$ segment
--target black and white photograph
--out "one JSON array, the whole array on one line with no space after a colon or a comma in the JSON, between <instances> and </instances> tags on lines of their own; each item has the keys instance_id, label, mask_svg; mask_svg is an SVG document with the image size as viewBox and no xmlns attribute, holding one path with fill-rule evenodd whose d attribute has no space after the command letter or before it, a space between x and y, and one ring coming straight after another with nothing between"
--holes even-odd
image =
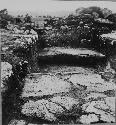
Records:
<instances>
[{"instance_id":1,"label":"black and white photograph","mask_svg":"<svg viewBox=\"0 0 116 125\"><path fill-rule=\"evenodd\" d=\"M116 99L115 95L116 91L116 0L103 1L97 0L92 1L88 0L14 0L0 0L0 47L1 63L0 67L1 73L1 94L0 101L1 105L0 107L1 125L36 125L43 124L41 125L50 124L72 124L85 125L89 124L100 125L112 125L116 124L116 117L115 113L116 105Z\"/></svg>"}]
</instances>

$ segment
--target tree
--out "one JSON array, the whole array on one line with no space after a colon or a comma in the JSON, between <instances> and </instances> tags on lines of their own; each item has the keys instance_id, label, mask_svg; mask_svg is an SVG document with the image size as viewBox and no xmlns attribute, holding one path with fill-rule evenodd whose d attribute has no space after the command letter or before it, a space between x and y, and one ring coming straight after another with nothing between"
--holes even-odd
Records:
<instances>
[{"instance_id":1,"label":"tree","mask_svg":"<svg viewBox=\"0 0 116 125\"><path fill-rule=\"evenodd\" d=\"M106 8L103 9L99 7L93 6L92 7L84 8L80 8L76 9L76 13L77 15L88 14L95 16L94 17L94 18L98 17L96 18L105 18L109 15L112 14L112 11Z\"/></svg>"},{"instance_id":2,"label":"tree","mask_svg":"<svg viewBox=\"0 0 116 125\"><path fill-rule=\"evenodd\" d=\"M30 16L28 15L30 14L26 14L24 18L25 23L31 23L32 21L32 17Z\"/></svg>"},{"instance_id":3,"label":"tree","mask_svg":"<svg viewBox=\"0 0 116 125\"><path fill-rule=\"evenodd\" d=\"M106 18L109 20L115 23L116 23L116 13L112 14L111 14Z\"/></svg>"},{"instance_id":4,"label":"tree","mask_svg":"<svg viewBox=\"0 0 116 125\"><path fill-rule=\"evenodd\" d=\"M0 21L0 28L6 29L8 24L7 20L3 19Z\"/></svg>"},{"instance_id":5,"label":"tree","mask_svg":"<svg viewBox=\"0 0 116 125\"><path fill-rule=\"evenodd\" d=\"M7 9L4 9L0 11L0 27L2 28L6 28L8 24L8 20L9 21L13 23L14 22L14 18L10 15L8 13Z\"/></svg>"},{"instance_id":6,"label":"tree","mask_svg":"<svg viewBox=\"0 0 116 125\"><path fill-rule=\"evenodd\" d=\"M0 15L3 14L8 14L8 13L7 9L4 9L0 11Z\"/></svg>"}]
</instances>

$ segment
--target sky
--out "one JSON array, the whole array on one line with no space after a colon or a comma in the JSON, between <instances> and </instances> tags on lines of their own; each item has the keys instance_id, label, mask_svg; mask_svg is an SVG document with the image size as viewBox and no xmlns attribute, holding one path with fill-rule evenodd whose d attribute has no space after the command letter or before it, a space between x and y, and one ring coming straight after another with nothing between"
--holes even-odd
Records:
<instances>
[{"instance_id":1,"label":"sky","mask_svg":"<svg viewBox=\"0 0 116 125\"><path fill-rule=\"evenodd\" d=\"M9 10L7 11L10 11L18 13L26 11L24 12L36 12L41 13L45 14L43 13L47 13L49 14L54 12L69 11L73 11L80 7L81 7L98 6L102 8L108 8L114 12L116 13L116 2L106 1L65 1L49 0L0 0L0 10L4 9L5 8Z\"/></svg>"}]
</instances>

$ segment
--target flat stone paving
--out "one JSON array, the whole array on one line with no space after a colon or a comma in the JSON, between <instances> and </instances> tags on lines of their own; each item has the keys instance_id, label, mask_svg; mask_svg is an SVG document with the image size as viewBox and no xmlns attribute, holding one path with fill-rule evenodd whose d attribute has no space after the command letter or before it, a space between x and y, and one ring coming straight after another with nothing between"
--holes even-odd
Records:
<instances>
[{"instance_id":1,"label":"flat stone paving","mask_svg":"<svg viewBox=\"0 0 116 125\"><path fill-rule=\"evenodd\" d=\"M116 96L107 94L107 92L111 91L115 93L115 87L116 89L115 83L111 81L107 82L103 79L102 80L101 75L97 74L91 69L79 67L76 67L74 71L73 68L75 67L67 67L66 69L66 66L57 68L53 66L52 68L52 66L44 70L47 72L31 74L25 79L25 83L21 97L25 102L21 107L21 113L26 116L31 117L36 117L36 118L50 121L56 123L60 122L61 123L71 123L71 119L70 116L74 117L75 123L87 123L104 122L111 123L115 122L115 97ZM64 116L64 119L60 118ZM23 124L26 124L26 120L25 123ZM57 72L60 71L62 72Z\"/></svg>"}]
</instances>

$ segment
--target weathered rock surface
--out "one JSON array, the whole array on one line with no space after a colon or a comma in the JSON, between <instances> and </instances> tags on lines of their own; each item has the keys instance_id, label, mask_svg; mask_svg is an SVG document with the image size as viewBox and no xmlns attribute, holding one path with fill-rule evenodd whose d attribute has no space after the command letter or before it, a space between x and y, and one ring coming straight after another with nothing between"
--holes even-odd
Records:
<instances>
[{"instance_id":1,"label":"weathered rock surface","mask_svg":"<svg viewBox=\"0 0 116 125\"><path fill-rule=\"evenodd\" d=\"M34 96L34 97L36 96L41 97L45 95L50 95L60 93L64 92L62 93L68 92L71 86L70 85L70 84L60 79L53 75L35 75L37 76L32 76L32 79L30 75L30 78L26 78L25 83L24 89L23 90L22 97L27 97Z\"/></svg>"},{"instance_id":2,"label":"weathered rock surface","mask_svg":"<svg viewBox=\"0 0 116 125\"><path fill-rule=\"evenodd\" d=\"M38 75L36 74L35 76L31 76L33 77L31 80L31 77L26 78L25 86L23 90L22 96L20 96L28 101L22 106L22 110L21 112L27 116L35 116L39 118L45 119L51 121L55 121L57 118L57 116L61 116L63 114L68 111L70 112L76 104L77 108L79 104L79 100L77 99L75 99L69 96L67 96L71 89L71 84L56 77L57 76L49 75ZM32 98L31 100L29 99ZM35 98L35 102L34 100Z\"/></svg>"},{"instance_id":3,"label":"weathered rock surface","mask_svg":"<svg viewBox=\"0 0 116 125\"><path fill-rule=\"evenodd\" d=\"M54 97L48 100L43 99L41 100L35 101L31 101L31 100L25 103L22 108L22 113L26 115L27 116L32 116L30 117L34 116L44 119L51 121L55 121L57 118L56 116L60 115L58 116L60 116L67 111L70 111L74 105L77 105L78 107L78 100L74 100L73 98L62 96L64 97L60 97L60 96L58 97Z\"/></svg>"},{"instance_id":4,"label":"weathered rock surface","mask_svg":"<svg viewBox=\"0 0 116 125\"><path fill-rule=\"evenodd\" d=\"M48 100L43 99L41 100L35 101L31 101L31 100L26 102L23 106L22 109L22 113L26 115L27 116L31 116L31 117L33 116L51 121L55 121L57 118L57 116L61 116L62 114L63 112L63 114L68 111L70 112L75 104L76 105L78 106L78 100L74 100L73 98L63 96L63 97L58 96L60 97L55 97Z\"/></svg>"},{"instance_id":5,"label":"weathered rock surface","mask_svg":"<svg viewBox=\"0 0 116 125\"><path fill-rule=\"evenodd\" d=\"M115 89L115 84L112 82L107 82L103 79L102 79L101 75L92 72L80 70L83 72L76 72L71 72L70 68L69 71L67 68L67 71L59 73L53 72L52 71L51 74L46 73L48 72L41 74L35 74L37 73L28 76L25 80L25 84L21 97L22 99L26 100L25 104L23 105L22 106L22 114L23 114L30 117L37 117L45 120L52 121L58 121L60 116L64 115L68 113L68 114L73 116L74 115L72 111L75 111L75 114L78 115L79 122L84 123L92 123L101 121L108 122L115 122L115 97L111 96L109 97L103 92L107 91L111 90L111 91ZM78 111L76 110L81 110L82 112L80 115ZM54 70L54 66L52 69L47 69L53 71ZM86 89L80 89L83 88L86 87ZM79 105L81 104L82 106Z\"/></svg>"},{"instance_id":6,"label":"weathered rock surface","mask_svg":"<svg viewBox=\"0 0 116 125\"><path fill-rule=\"evenodd\" d=\"M50 121L53 121L57 119L55 118L54 114L50 113L47 108L46 106L46 102L48 104L47 100L40 100L35 102L34 101L30 101L24 104L24 106L22 108L22 113L26 115L27 116L32 116L30 117L34 116L44 119L46 119Z\"/></svg>"},{"instance_id":7,"label":"weathered rock surface","mask_svg":"<svg viewBox=\"0 0 116 125\"><path fill-rule=\"evenodd\" d=\"M106 99L105 97L105 102L109 107L111 111L115 113L115 104L116 98L114 97L107 97Z\"/></svg>"},{"instance_id":8,"label":"weathered rock surface","mask_svg":"<svg viewBox=\"0 0 116 125\"><path fill-rule=\"evenodd\" d=\"M89 124L93 122L98 122L99 120L97 115L93 114L88 114L90 115L82 115L80 118L80 122L83 123Z\"/></svg>"},{"instance_id":9,"label":"weathered rock surface","mask_svg":"<svg viewBox=\"0 0 116 125\"><path fill-rule=\"evenodd\" d=\"M115 103L113 101L115 101L115 97L103 97L101 101L100 99L95 101L90 101L82 105L82 110L88 113L93 113L97 115L99 115L99 119L105 122L115 122ZM108 105L109 104L105 101L108 100L106 101L113 100L111 101L113 102ZM111 106L112 107L109 106L110 104Z\"/></svg>"},{"instance_id":10,"label":"weathered rock surface","mask_svg":"<svg viewBox=\"0 0 116 125\"><path fill-rule=\"evenodd\" d=\"M13 121L12 119L8 125L26 125L26 121L22 120L18 120L14 119Z\"/></svg>"},{"instance_id":11,"label":"weathered rock surface","mask_svg":"<svg viewBox=\"0 0 116 125\"><path fill-rule=\"evenodd\" d=\"M106 82L103 78L102 80L101 75L97 74L90 74L86 75L82 74L74 74L76 75L72 75L69 80L70 81L74 84L76 85L74 86L79 85L81 85L86 86L88 91L101 92L103 92L109 90L115 90L116 88L115 83L113 82Z\"/></svg>"},{"instance_id":12,"label":"weathered rock surface","mask_svg":"<svg viewBox=\"0 0 116 125\"><path fill-rule=\"evenodd\" d=\"M102 34L101 37L104 38L111 39L112 40L116 40L116 31L111 33L106 34Z\"/></svg>"},{"instance_id":13,"label":"weathered rock surface","mask_svg":"<svg viewBox=\"0 0 116 125\"><path fill-rule=\"evenodd\" d=\"M6 88L8 87L6 82L13 72L12 71L12 65L7 62L1 62L1 92L3 92L8 89Z\"/></svg>"},{"instance_id":14,"label":"weathered rock surface","mask_svg":"<svg viewBox=\"0 0 116 125\"><path fill-rule=\"evenodd\" d=\"M62 115L64 117L75 117L76 120L77 118L77 124L78 122L85 123L92 123L101 121L108 122L115 122L115 96L106 94L106 92L115 90L115 84L112 80L108 82L104 80L101 76L102 75L97 74L91 69L84 68L80 67L76 68L73 66L69 68L68 66L59 67L51 66L52 67L48 67L40 73L36 73L30 74L25 78L24 85L20 98L25 101L21 105L21 114L27 117L32 118L36 118L53 122L57 123L59 120L62 124L62 122L67 123L67 119L61 119ZM9 123L10 125L14 124L18 125L19 124L26 124L26 121L14 120ZM11 74L12 69L10 66L10 74L6 73L3 78L8 75L7 79ZM32 124L34 124L33 121Z\"/></svg>"},{"instance_id":15,"label":"weathered rock surface","mask_svg":"<svg viewBox=\"0 0 116 125\"><path fill-rule=\"evenodd\" d=\"M66 109L67 110L72 110L70 109L74 106L72 105L78 105L79 104L78 99L70 98L72 97L60 96L56 96L58 97L54 97L50 100L53 102L60 105Z\"/></svg>"}]
</instances>

